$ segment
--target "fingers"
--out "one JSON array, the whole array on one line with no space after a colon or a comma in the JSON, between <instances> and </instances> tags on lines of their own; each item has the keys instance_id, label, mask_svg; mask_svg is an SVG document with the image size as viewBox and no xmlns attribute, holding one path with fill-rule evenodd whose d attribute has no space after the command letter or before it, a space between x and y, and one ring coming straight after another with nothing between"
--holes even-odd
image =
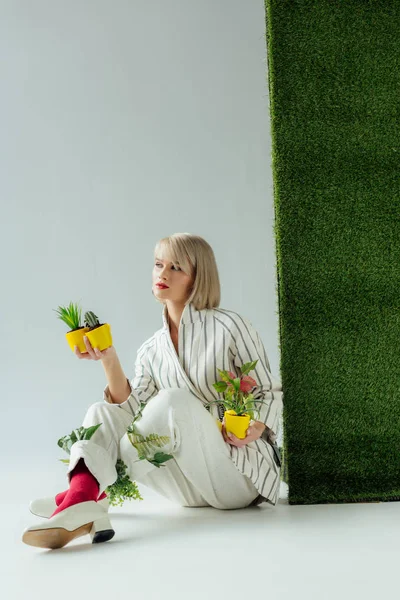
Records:
<instances>
[{"instance_id":1,"label":"fingers","mask_svg":"<svg viewBox=\"0 0 400 600\"><path fill-rule=\"evenodd\" d=\"M84 337L84 342L89 354L92 358L94 360L98 360L101 358L101 354L97 347L94 350L89 340L85 335Z\"/></svg>"},{"instance_id":2,"label":"fingers","mask_svg":"<svg viewBox=\"0 0 400 600\"><path fill-rule=\"evenodd\" d=\"M85 335L83 339L88 353L92 359L97 359L97 357L88 338Z\"/></svg>"},{"instance_id":3,"label":"fingers","mask_svg":"<svg viewBox=\"0 0 400 600\"><path fill-rule=\"evenodd\" d=\"M226 437L226 433L225 429L224 422L222 422L221 432L225 442L227 441Z\"/></svg>"},{"instance_id":4,"label":"fingers","mask_svg":"<svg viewBox=\"0 0 400 600\"><path fill-rule=\"evenodd\" d=\"M225 441L225 442L232 443L232 441L227 435L224 422L222 422L222 429L221 429L223 437Z\"/></svg>"},{"instance_id":5,"label":"fingers","mask_svg":"<svg viewBox=\"0 0 400 600\"><path fill-rule=\"evenodd\" d=\"M81 353L77 345L75 345L74 350L74 351L76 355L80 359L85 359L89 358L87 354L85 353Z\"/></svg>"},{"instance_id":6,"label":"fingers","mask_svg":"<svg viewBox=\"0 0 400 600\"><path fill-rule=\"evenodd\" d=\"M243 439L238 438L233 434L231 434L232 438L229 438L226 431L224 422L222 422L222 426L221 430L225 441L232 445L239 447L240 447L244 446L247 442L247 437Z\"/></svg>"},{"instance_id":7,"label":"fingers","mask_svg":"<svg viewBox=\"0 0 400 600\"><path fill-rule=\"evenodd\" d=\"M80 359L93 360L99 360L102 358L102 354L99 350L98 348L93 348L89 340L86 336L84 336L84 340L85 346L87 350L87 353L81 353L78 347L79 346L75 346L74 352Z\"/></svg>"}]
</instances>

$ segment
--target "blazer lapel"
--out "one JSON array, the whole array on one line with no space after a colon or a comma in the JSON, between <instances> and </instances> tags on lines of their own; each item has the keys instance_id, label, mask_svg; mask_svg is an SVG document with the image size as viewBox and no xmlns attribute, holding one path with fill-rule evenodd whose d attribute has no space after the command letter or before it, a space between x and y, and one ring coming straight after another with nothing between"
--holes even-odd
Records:
<instances>
[{"instance_id":1,"label":"blazer lapel","mask_svg":"<svg viewBox=\"0 0 400 600\"><path fill-rule=\"evenodd\" d=\"M174 360L174 362L182 377L186 383L190 390L196 397L200 399L204 406L209 410L208 403L195 387L189 378L184 370L178 357L174 346L171 338L169 330L165 331L166 338Z\"/></svg>"}]
</instances>

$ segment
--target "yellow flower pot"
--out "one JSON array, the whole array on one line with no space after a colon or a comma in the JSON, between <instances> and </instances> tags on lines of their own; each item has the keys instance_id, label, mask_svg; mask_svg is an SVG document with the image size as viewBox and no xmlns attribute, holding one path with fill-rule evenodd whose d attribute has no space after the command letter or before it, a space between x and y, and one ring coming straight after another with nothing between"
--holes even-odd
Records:
<instances>
[{"instance_id":1,"label":"yellow flower pot","mask_svg":"<svg viewBox=\"0 0 400 600\"><path fill-rule=\"evenodd\" d=\"M111 346L113 342L112 337L110 325L106 323L92 330L88 330L86 334L93 348L97 348L101 351Z\"/></svg>"},{"instance_id":2,"label":"yellow flower pot","mask_svg":"<svg viewBox=\"0 0 400 600\"><path fill-rule=\"evenodd\" d=\"M224 412L225 426L227 433L232 432L237 438L244 439L246 436L246 432L248 428L251 418L249 414L245 413L242 415L237 415L235 411L232 409Z\"/></svg>"},{"instance_id":3,"label":"yellow flower pot","mask_svg":"<svg viewBox=\"0 0 400 600\"><path fill-rule=\"evenodd\" d=\"M82 327L78 329L67 333L66 334L66 338L68 343L70 347L73 352L75 351L74 349L75 345L77 345L81 353L87 353L86 347L83 338L89 330L87 327Z\"/></svg>"}]
</instances>

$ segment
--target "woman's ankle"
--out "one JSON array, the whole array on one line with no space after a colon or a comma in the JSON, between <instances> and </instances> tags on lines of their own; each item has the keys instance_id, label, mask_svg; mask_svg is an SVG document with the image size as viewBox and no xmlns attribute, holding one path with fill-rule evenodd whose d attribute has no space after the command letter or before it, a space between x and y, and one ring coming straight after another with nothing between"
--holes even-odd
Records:
<instances>
[{"instance_id":1,"label":"woman's ankle","mask_svg":"<svg viewBox=\"0 0 400 600\"><path fill-rule=\"evenodd\" d=\"M68 489L64 491L59 493L55 496L55 501L57 506L59 506L61 504L65 497L68 491Z\"/></svg>"},{"instance_id":2,"label":"woman's ankle","mask_svg":"<svg viewBox=\"0 0 400 600\"><path fill-rule=\"evenodd\" d=\"M69 490L64 490L66 491L61 492L55 496L55 501L57 506L59 506L61 504ZM107 494L105 492L101 492L103 493L97 498L97 502L107 498Z\"/></svg>"}]
</instances>

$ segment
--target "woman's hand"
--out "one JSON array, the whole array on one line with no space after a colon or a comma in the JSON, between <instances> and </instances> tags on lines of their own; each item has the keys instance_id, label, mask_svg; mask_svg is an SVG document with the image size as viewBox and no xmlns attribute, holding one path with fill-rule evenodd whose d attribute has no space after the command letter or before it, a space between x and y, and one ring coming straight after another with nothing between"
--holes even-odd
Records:
<instances>
[{"instance_id":1,"label":"woman's hand","mask_svg":"<svg viewBox=\"0 0 400 600\"><path fill-rule=\"evenodd\" d=\"M97 348L93 348L88 338L84 335L84 342L88 352L86 353L81 353L77 345L74 351L76 355L79 359L94 360L96 361L110 358L114 355L116 355L116 351L114 346L111 346L102 351Z\"/></svg>"},{"instance_id":2,"label":"woman's hand","mask_svg":"<svg viewBox=\"0 0 400 600\"><path fill-rule=\"evenodd\" d=\"M261 436L263 432L266 427L265 424L260 421L254 421L250 422L249 426L246 432L246 437L243 439L238 438L232 433L227 434L225 427L225 419L223 419L222 424L222 434L224 438L225 442L227 442L238 447L241 447L253 441L257 440Z\"/></svg>"}]
</instances>

